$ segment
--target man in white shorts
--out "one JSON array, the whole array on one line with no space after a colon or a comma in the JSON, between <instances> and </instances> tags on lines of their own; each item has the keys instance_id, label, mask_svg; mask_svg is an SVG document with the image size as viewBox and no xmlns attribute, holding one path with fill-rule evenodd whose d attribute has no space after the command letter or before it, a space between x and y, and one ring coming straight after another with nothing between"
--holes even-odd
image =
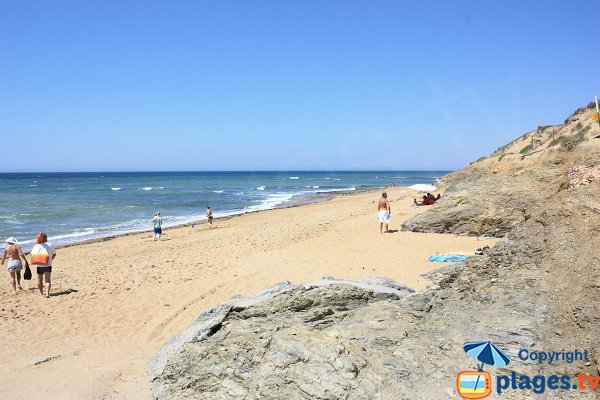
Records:
<instances>
[{"instance_id":1,"label":"man in white shorts","mask_svg":"<svg viewBox=\"0 0 600 400\"><path fill-rule=\"evenodd\" d=\"M391 213L391 209L389 201L387 198L387 193L383 192L381 197L378 202L378 219L380 223L380 233L388 233L388 225L390 221ZM385 232L382 230L385 224Z\"/></svg>"}]
</instances>

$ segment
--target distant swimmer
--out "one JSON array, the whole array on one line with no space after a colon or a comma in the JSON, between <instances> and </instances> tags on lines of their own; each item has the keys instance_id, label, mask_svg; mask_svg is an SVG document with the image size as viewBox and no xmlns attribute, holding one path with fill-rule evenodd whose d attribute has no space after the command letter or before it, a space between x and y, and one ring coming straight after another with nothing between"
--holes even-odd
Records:
<instances>
[{"instance_id":1,"label":"distant swimmer","mask_svg":"<svg viewBox=\"0 0 600 400\"><path fill-rule=\"evenodd\" d=\"M22 267L21 258L25 261L25 265L28 264L27 260L20 247L18 244L17 239L13 237L10 237L5 241L7 244L4 251L1 264L4 265L5 260L8 259L8 271L10 274L12 281L12 286L16 295L17 291L17 285L20 290L22 290L21 283L21 271Z\"/></svg>"},{"instance_id":2,"label":"distant swimmer","mask_svg":"<svg viewBox=\"0 0 600 400\"><path fill-rule=\"evenodd\" d=\"M153 240L155 241L160 239L162 232L162 219L160 216L160 212L156 212L154 217L153 218L154 235Z\"/></svg>"},{"instance_id":3,"label":"distant swimmer","mask_svg":"<svg viewBox=\"0 0 600 400\"><path fill-rule=\"evenodd\" d=\"M381 197L378 202L378 219L380 223L380 233L384 233L383 228L385 224L385 233L388 233L388 225L390 221L391 215L391 209L389 201L387 198L387 193L383 192Z\"/></svg>"},{"instance_id":4,"label":"distant swimmer","mask_svg":"<svg viewBox=\"0 0 600 400\"><path fill-rule=\"evenodd\" d=\"M213 229L213 214L210 206L208 206L207 209L207 215L209 226L209 228Z\"/></svg>"}]
</instances>

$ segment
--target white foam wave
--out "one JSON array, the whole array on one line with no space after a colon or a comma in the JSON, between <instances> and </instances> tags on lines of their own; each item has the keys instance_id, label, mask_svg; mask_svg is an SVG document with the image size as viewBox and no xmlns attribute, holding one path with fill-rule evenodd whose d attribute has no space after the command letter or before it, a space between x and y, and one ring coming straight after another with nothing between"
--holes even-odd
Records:
<instances>
[{"instance_id":1,"label":"white foam wave","mask_svg":"<svg viewBox=\"0 0 600 400\"><path fill-rule=\"evenodd\" d=\"M26 222L17 220L17 216L15 215L10 215L6 216L0 216L0 219L4 219L3 223L7 223L13 225L22 225Z\"/></svg>"},{"instance_id":2,"label":"white foam wave","mask_svg":"<svg viewBox=\"0 0 600 400\"><path fill-rule=\"evenodd\" d=\"M32 187L36 187L39 185L35 184L32 184L28 186Z\"/></svg>"},{"instance_id":3,"label":"white foam wave","mask_svg":"<svg viewBox=\"0 0 600 400\"><path fill-rule=\"evenodd\" d=\"M149 191L150 191L154 188L150 187L143 187L142 190Z\"/></svg>"},{"instance_id":4,"label":"white foam wave","mask_svg":"<svg viewBox=\"0 0 600 400\"><path fill-rule=\"evenodd\" d=\"M217 190L213 191L213 193L222 193L225 191L223 190Z\"/></svg>"},{"instance_id":5,"label":"white foam wave","mask_svg":"<svg viewBox=\"0 0 600 400\"><path fill-rule=\"evenodd\" d=\"M256 187L256 189L261 191L265 190L265 186L258 186L260 187Z\"/></svg>"},{"instance_id":6,"label":"white foam wave","mask_svg":"<svg viewBox=\"0 0 600 400\"><path fill-rule=\"evenodd\" d=\"M292 199L296 195L293 193L279 193L270 195L260 203L256 205L250 206L245 208L245 211L249 212L250 211L259 211L271 209L276 207Z\"/></svg>"},{"instance_id":7,"label":"white foam wave","mask_svg":"<svg viewBox=\"0 0 600 400\"><path fill-rule=\"evenodd\" d=\"M343 192L354 191L357 189L354 187L347 187L345 188L340 188L324 189L316 191L316 193L320 193L339 192Z\"/></svg>"},{"instance_id":8,"label":"white foam wave","mask_svg":"<svg viewBox=\"0 0 600 400\"><path fill-rule=\"evenodd\" d=\"M290 177L289 178L289 179L294 180L300 179L300 177L296 176L292 176Z\"/></svg>"},{"instance_id":9,"label":"white foam wave","mask_svg":"<svg viewBox=\"0 0 600 400\"><path fill-rule=\"evenodd\" d=\"M317 185L313 185L315 186L313 186L311 187L317 189L321 187Z\"/></svg>"},{"instance_id":10,"label":"white foam wave","mask_svg":"<svg viewBox=\"0 0 600 400\"><path fill-rule=\"evenodd\" d=\"M97 232L92 228L84 228L86 229L79 230L75 230L75 231L71 233L65 234L49 237L48 241L59 241L67 239L78 238L80 238L86 236L90 236Z\"/></svg>"},{"instance_id":11,"label":"white foam wave","mask_svg":"<svg viewBox=\"0 0 600 400\"><path fill-rule=\"evenodd\" d=\"M115 187L111 188L111 190L116 191L118 191L122 189L123 188L118 187Z\"/></svg>"},{"instance_id":12,"label":"white foam wave","mask_svg":"<svg viewBox=\"0 0 600 400\"><path fill-rule=\"evenodd\" d=\"M338 178L334 178L335 181L339 181L342 179Z\"/></svg>"}]
</instances>

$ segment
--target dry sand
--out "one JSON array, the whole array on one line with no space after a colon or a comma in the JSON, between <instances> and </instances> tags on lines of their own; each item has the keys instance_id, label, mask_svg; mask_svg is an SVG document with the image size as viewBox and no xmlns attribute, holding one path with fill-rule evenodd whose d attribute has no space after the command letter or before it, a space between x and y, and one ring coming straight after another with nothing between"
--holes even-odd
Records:
<instances>
[{"instance_id":1,"label":"dry sand","mask_svg":"<svg viewBox=\"0 0 600 400\"><path fill-rule=\"evenodd\" d=\"M426 256L446 252L473 252L476 248L494 244L495 240L478 241L474 238L446 235L397 232L381 235L376 217L376 203L379 191L337 197L321 203L267 211L216 221L216 229L209 230L206 224L166 230L162 241L153 243L150 232L58 249L54 264L52 298L40 297L35 280L25 282L23 291L13 295L6 270L0 290L1 315L0 328L0 399L141 399L150 397L150 385L144 376L151 358L168 339L186 327L200 312L237 294L252 294L284 279L299 284L317 280L324 276L355 279L367 276L385 276L417 289L424 289L429 283L419 275L444 265L426 262ZM397 230L404 219L428 207L414 208L409 206L416 193L406 188L394 188L389 191L392 202L392 222L389 229ZM59 357L36 365L37 360L55 356Z\"/></svg>"}]
</instances>

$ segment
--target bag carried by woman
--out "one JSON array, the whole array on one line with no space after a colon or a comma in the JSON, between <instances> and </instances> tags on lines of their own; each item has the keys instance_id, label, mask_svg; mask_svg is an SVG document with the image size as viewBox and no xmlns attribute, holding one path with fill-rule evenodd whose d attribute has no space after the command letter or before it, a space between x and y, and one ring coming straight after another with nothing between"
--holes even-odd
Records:
<instances>
[{"instance_id":1,"label":"bag carried by woman","mask_svg":"<svg viewBox=\"0 0 600 400\"><path fill-rule=\"evenodd\" d=\"M24 280L31 280L32 276L32 274L31 270L27 261L25 261L25 270L23 276Z\"/></svg>"},{"instance_id":2,"label":"bag carried by woman","mask_svg":"<svg viewBox=\"0 0 600 400\"><path fill-rule=\"evenodd\" d=\"M49 259L50 261L50 256L48 252L44 246L40 244L36 244L33 248L31 252L31 263L35 265L44 265L42 266L48 265Z\"/></svg>"}]
</instances>

